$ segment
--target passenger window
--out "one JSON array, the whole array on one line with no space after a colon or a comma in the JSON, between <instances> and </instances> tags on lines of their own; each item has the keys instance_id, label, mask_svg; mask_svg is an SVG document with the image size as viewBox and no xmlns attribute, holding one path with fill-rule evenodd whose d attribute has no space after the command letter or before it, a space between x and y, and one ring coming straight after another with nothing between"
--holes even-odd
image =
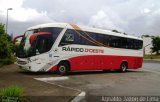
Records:
<instances>
[{"instance_id":1,"label":"passenger window","mask_svg":"<svg viewBox=\"0 0 160 102\"><path fill-rule=\"evenodd\" d=\"M69 45L74 43L75 39L74 33L70 30L67 30L63 36L59 45L60 46Z\"/></svg>"},{"instance_id":2,"label":"passenger window","mask_svg":"<svg viewBox=\"0 0 160 102\"><path fill-rule=\"evenodd\" d=\"M74 41L74 35L72 34L66 33L65 36L66 36L65 41L72 42Z\"/></svg>"}]
</instances>

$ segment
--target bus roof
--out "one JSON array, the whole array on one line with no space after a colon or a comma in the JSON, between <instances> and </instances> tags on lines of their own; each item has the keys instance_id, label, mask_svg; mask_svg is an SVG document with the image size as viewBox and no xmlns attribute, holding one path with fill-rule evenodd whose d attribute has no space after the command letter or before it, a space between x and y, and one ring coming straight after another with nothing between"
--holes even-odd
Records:
<instances>
[{"instance_id":1,"label":"bus roof","mask_svg":"<svg viewBox=\"0 0 160 102\"><path fill-rule=\"evenodd\" d=\"M40 28L49 27L58 27L63 28L67 26L67 23L44 23L46 24L42 24L34 26L33 26L27 29L28 30L36 29Z\"/></svg>"},{"instance_id":2,"label":"bus roof","mask_svg":"<svg viewBox=\"0 0 160 102\"><path fill-rule=\"evenodd\" d=\"M96 28L84 26L80 26L78 24L78 27L80 27L80 30L90 32L100 33L103 34L116 36L128 38L137 39L142 40L142 38L134 36L128 35L122 34L124 33L119 33L113 32L109 30L107 30ZM67 23L45 23L47 24L42 24L34 26L31 27L26 30L28 30L41 28L48 27L56 27L63 28L67 27L69 29L74 29L73 26L72 27L71 24ZM73 23L72 26L73 24L74 25Z\"/></svg>"}]
</instances>

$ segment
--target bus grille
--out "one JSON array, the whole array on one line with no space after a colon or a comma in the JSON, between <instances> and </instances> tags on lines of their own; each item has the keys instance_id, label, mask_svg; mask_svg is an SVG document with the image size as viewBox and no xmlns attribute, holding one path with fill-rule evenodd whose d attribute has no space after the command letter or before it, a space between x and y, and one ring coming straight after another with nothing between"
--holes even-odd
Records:
<instances>
[{"instance_id":1,"label":"bus grille","mask_svg":"<svg viewBox=\"0 0 160 102\"><path fill-rule=\"evenodd\" d=\"M17 63L23 65L27 64L27 61L22 61L18 60Z\"/></svg>"}]
</instances>

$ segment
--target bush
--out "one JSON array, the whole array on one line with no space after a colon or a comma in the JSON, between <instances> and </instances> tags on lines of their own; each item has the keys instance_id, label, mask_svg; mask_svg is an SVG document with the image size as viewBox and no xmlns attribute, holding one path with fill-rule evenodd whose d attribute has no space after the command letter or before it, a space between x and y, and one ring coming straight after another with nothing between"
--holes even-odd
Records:
<instances>
[{"instance_id":1,"label":"bush","mask_svg":"<svg viewBox=\"0 0 160 102\"><path fill-rule=\"evenodd\" d=\"M144 59L160 59L160 55L144 55Z\"/></svg>"},{"instance_id":2,"label":"bush","mask_svg":"<svg viewBox=\"0 0 160 102\"><path fill-rule=\"evenodd\" d=\"M0 23L0 68L2 65L11 64L15 61L15 59L13 55L14 51L15 52L17 48L17 46L13 45L11 39L11 37L7 34L5 32L4 28L4 24Z\"/></svg>"},{"instance_id":3,"label":"bush","mask_svg":"<svg viewBox=\"0 0 160 102\"><path fill-rule=\"evenodd\" d=\"M9 101L14 102L19 102L20 100L20 98L23 94L23 89L21 87L15 86L11 86L0 90L0 95L1 101L4 100L5 101L6 100L7 102L11 102Z\"/></svg>"},{"instance_id":4,"label":"bush","mask_svg":"<svg viewBox=\"0 0 160 102\"><path fill-rule=\"evenodd\" d=\"M12 48L12 52L15 53L18 51L19 47L19 45L14 45L13 43Z\"/></svg>"},{"instance_id":5,"label":"bush","mask_svg":"<svg viewBox=\"0 0 160 102\"><path fill-rule=\"evenodd\" d=\"M6 34L4 29L4 25L0 23L0 49L1 47L0 52L0 58L6 58L11 56L12 52L12 43L10 39L9 40L9 35Z\"/></svg>"},{"instance_id":6,"label":"bush","mask_svg":"<svg viewBox=\"0 0 160 102\"><path fill-rule=\"evenodd\" d=\"M11 56L11 57L0 59L0 67L2 67L4 65L13 64L15 61L16 60L14 56Z\"/></svg>"},{"instance_id":7,"label":"bush","mask_svg":"<svg viewBox=\"0 0 160 102\"><path fill-rule=\"evenodd\" d=\"M156 52L157 55L160 55L160 37L158 35L157 37L153 37L152 40L152 46L154 47L151 47L152 53Z\"/></svg>"}]
</instances>

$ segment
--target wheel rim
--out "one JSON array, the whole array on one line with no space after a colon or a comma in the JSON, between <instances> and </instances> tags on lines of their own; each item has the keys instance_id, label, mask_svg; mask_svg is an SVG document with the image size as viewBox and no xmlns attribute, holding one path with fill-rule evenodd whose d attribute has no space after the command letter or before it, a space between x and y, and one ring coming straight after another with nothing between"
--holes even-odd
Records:
<instances>
[{"instance_id":1,"label":"wheel rim","mask_svg":"<svg viewBox=\"0 0 160 102\"><path fill-rule=\"evenodd\" d=\"M127 68L125 64L122 64L122 71L126 71L126 67Z\"/></svg>"},{"instance_id":2,"label":"wheel rim","mask_svg":"<svg viewBox=\"0 0 160 102\"><path fill-rule=\"evenodd\" d=\"M65 66L60 66L59 68L59 72L63 72L62 73L66 71L66 70Z\"/></svg>"}]
</instances>

